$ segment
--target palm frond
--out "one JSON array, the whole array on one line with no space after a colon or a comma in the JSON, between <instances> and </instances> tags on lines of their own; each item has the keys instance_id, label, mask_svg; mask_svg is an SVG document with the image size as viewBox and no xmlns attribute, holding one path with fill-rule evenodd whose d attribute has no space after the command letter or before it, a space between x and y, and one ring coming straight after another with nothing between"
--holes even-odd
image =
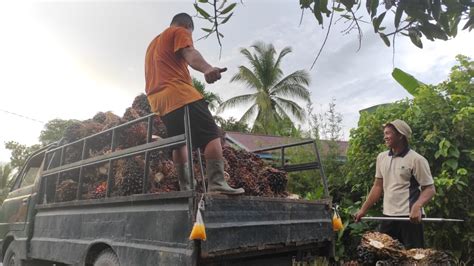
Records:
<instances>
[{"instance_id":1,"label":"palm frond","mask_svg":"<svg viewBox=\"0 0 474 266\"><path fill-rule=\"evenodd\" d=\"M271 95L286 96L296 97L304 100L308 101L310 97L310 94L308 90L305 86L308 86L310 82L310 78L308 73L304 70L299 70L292 73L281 80L272 88Z\"/></svg>"},{"instance_id":2,"label":"palm frond","mask_svg":"<svg viewBox=\"0 0 474 266\"><path fill-rule=\"evenodd\" d=\"M285 47L280 53L275 63L274 68L280 68L280 65L282 58L291 52L292 52L292 51L291 47Z\"/></svg>"},{"instance_id":3,"label":"palm frond","mask_svg":"<svg viewBox=\"0 0 474 266\"><path fill-rule=\"evenodd\" d=\"M274 87L277 88L282 85L288 84L303 84L307 86L309 85L311 80L310 77L309 73L305 70L298 70L288 75L279 81Z\"/></svg>"},{"instance_id":4,"label":"palm frond","mask_svg":"<svg viewBox=\"0 0 474 266\"><path fill-rule=\"evenodd\" d=\"M276 112L278 115L282 120L287 119L291 121L292 121L292 120L285 110L279 105L275 101L275 108Z\"/></svg>"},{"instance_id":5,"label":"palm frond","mask_svg":"<svg viewBox=\"0 0 474 266\"><path fill-rule=\"evenodd\" d=\"M258 41L251 46L251 47L255 49L260 56L262 56L269 51L274 51L274 47L271 43L269 44L265 44L264 42Z\"/></svg>"},{"instance_id":6,"label":"palm frond","mask_svg":"<svg viewBox=\"0 0 474 266\"><path fill-rule=\"evenodd\" d=\"M258 111L258 106L255 104L253 104L242 116L239 120L239 122L248 123L250 119L254 116L255 112Z\"/></svg>"},{"instance_id":7,"label":"palm frond","mask_svg":"<svg viewBox=\"0 0 474 266\"><path fill-rule=\"evenodd\" d=\"M239 81L245 84L248 88L252 88L257 90L262 87L262 85L260 81L251 70L244 66L240 66L239 68L239 72L232 77L230 81L232 82L237 81Z\"/></svg>"},{"instance_id":8,"label":"palm frond","mask_svg":"<svg viewBox=\"0 0 474 266\"><path fill-rule=\"evenodd\" d=\"M261 63L261 61L258 56L252 53L247 49L243 48L240 52L247 58L251 65L251 69L258 75L258 74L262 68Z\"/></svg>"},{"instance_id":9,"label":"palm frond","mask_svg":"<svg viewBox=\"0 0 474 266\"><path fill-rule=\"evenodd\" d=\"M281 74L281 70L272 68L274 67L275 54L276 52L272 44L265 44L261 42L255 42L251 47L257 52L251 57L256 61L251 62L255 76L261 81L262 87L264 90L268 90L275 82Z\"/></svg>"},{"instance_id":10,"label":"palm frond","mask_svg":"<svg viewBox=\"0 0 474 266\"><path fill-rule=\"evenodd\" d=\"M245 104L255 100L256 96L255 94L244 94L246 95L242 95L231 98L225 101L219 106L218 111L219 112L220 112L226 109L229 109L241 104Z\"/></svg>"},{"instance_id":11,"label":"palm frond","mask_svg":"<svg viewBox=\"0 0 474 266\"><path fill-rule=\"evenodd\" d=\"M280 108L284 111L287 116L289 116L288 113L289 112L291 116L295 117L299 122L303 121L305 117L305 113L303 108L299 106L296 102L278 97L275 97L275 101Z\"/></svg>"},{"instance_id":12,"label":"palm frond","mask_svg":"<svg viewBox=\"0 0 474 266\"><path fill-rule=\"evenodd\" d=\"M307 88L299 84L292 85L288 84L290 85L282 86L271 93L272 97L276 96L295 99L300 99L305 101L309 101L310 99L310 93L307 89Z\"/></svg>"}]
</instances>

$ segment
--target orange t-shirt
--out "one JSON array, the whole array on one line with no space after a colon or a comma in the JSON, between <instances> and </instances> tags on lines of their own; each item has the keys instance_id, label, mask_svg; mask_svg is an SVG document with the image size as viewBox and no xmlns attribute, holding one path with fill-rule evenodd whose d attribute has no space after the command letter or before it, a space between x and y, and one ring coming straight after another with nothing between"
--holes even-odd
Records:
<instances>
[{"instance_id":1,"label":"orange t-shirt","mask_svg":"<svg viewBox=\"0 0 474 266\"><path fill-rule=\"evenodd\" d=\"M152 111L162 116L187 104L204 98L193 86L187 63L183 57L178 52L181 48L193 47L193 42L191 33L183 27L170 26L150 43L146 53L145 65L146 92Z\"/></svg>"}]
</instances>

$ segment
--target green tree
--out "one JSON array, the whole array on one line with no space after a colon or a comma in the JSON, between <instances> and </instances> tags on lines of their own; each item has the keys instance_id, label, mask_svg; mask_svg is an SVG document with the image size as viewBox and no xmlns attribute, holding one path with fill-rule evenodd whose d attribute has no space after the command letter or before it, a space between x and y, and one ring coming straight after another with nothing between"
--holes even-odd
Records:
<instances>
[{"instance_id":1,"label":"green tree","mask_svg":"<svg viewBox=\"0 0 474 266\"><path fill-rule=\"evenodd\" d=\"M372 185L375 171L375 159L378 153L384 150L382 124L397 118L403 119L412 127L413 135L409 146L427 158L434 178L437 193L433 200L425 208L429 216L434 217L465 218L466 222L462 223L454 223L444 227L439 224L426 224L426 234L429 246L442 250L452 251L457 257L466 262L473 259L472 252L474 245L474 204L465 204L474 201L474 195L471 190L474 185L474 121L474 63L471 59L464 56L456 56L458 64L452 68L449 78L445 81L436 85L422 85L412 91L414 98L403 100L390 105L382 106L370 112L362 112L357 128L351 131L350 147L348 152L347 181L351 186L351 191L345 190L347 196L344 205L356 207L360 204L361 197L365 196ZM380 207L376 211L380 212Z\"/></svg>"},{"instance_id":2,"label":"green tree","mask_svg":"<svg viewBox=\"0 0 474 266\"><path fill-rule=\"evenodd\" d=\"M15 141L7 141L9 142L5 142L5 148L11 151L10 164L11 168L14 169L18 169L23 166L23 165L26 161L29 155L33 152L41 148L41 144L37 144L29 146L21 144Z\"/></svg>"},{"instance_id":3,"label":"green tree","mask_svg":"<svg viewBox=\"0 0 474 266\"><path fill-rule=\"evenodd\" d=\"M70 125L78 121L76 120L72 120L54 119L47 122L44 127L40 134L39 138L40 144L36 144L29 146L22 144L15 141L11 141L5 142L5 148L11 151L10 165L13 169L17 169L23 165L30 154L44 146L60 140L62 137L65 129Z\"/></svg>"},{"instance_id":4,"label":"green tree","mask_svg":"<svg viewBox=\"0 0 474 266\"><path fill-rule=\"evenodd\" d=\"M193 86L202 94L204 98L209 104L209 106L208 106L211 111L215 111L217 108L222 102L222 101L218 94L212 92L206 91L205 87L205 83L204 83L193 77L192 79L193 83Z\"/></svg>"},{"instance_id":5,"label":"green tree","mask_svg":"<svg viewBox=\"0 0 474 266\"><path fill-rule=\"evenodd\" d=\"M309 127L307 132L301 132L300 136L312 138L316 141L321 158L321 162L326 176L328 180L330 195L334 198L335 195L340 198L338 189L344 180L343 175L343 167L345 162L340 151L340 146L339 141L342 134L342 115L336 110L336 106L333 100L329 105L329 109L323 113L313 114L313 107L311 101L306 105L307 110ZM308 170L310 171L298 172L289 174L289 191L308 199L318 199L322 197L324 192L321 180L321 175L319 170ZM311 144L305 146L290 148L286 149L286 156L289 164L304 163L312 162L316 160L316 155ZM323 136L329 139L321 139L319 135ZM322 130L323 127L328 130Z\"/></svg>"},{"instance_id":6,"label":"green tree","mask_svg":"<svg viewBox=\"0 0 474 266\"><path fill-rule=\"evenodd\" d=\"M328 180L330 193L335 201L336 201L345 196L340 194L340 188L343 184L345 180L343 170L343 166L345 165L345 161L343 155L340 150L340 141L342 137L342 123L343 119L342 114L336 110L336 105L334 97L328 105L328 109L324 113L312 114L313 118L309 120L313 123L314 131L320 131L315 135L321 137L317 139L321 148L324 152L322 156L322 163Z\"/></svg>"},{"instance_id":7,"label":"green tree","mask_svg":"<svg viewBox=\"0 0 474 266\"><path fill-rule=\"evenodd\" d=\"M216 121L219 126L225 131L232 131L236 132L249 133L250 131L248 124L245 123L237 120L233 117L231 117L227 119L225 119L221 117L216 117Z\"/></svg>"},{"instance_id":8,"label":"green tree","mask_svg":"<svg viewBox=\"0 0 474 266\"><path fill-rule=\"evenodd\" d=\"M284 56L291 52L291 47L285 47L275 59L276 52L273 45L258 42L251 46L256 53L251 53L248 49L242 48L241 52L247 59L250 63L251 67L239 66L239 72L232 77L231 82L240 82L244 84L254 92L254 93L237 96L227 100L218 109L223 110L245 104L251 104L240 119L241 122L250 122L252 118L256 115L253 127L252 132L268 134L273 134L277 131L280 122L285 120L292 121L291 116L301 122L305 116L303 109L294 101L285 97L309 101L309 93L307 87L310 82L309 74L303 70L299 70L285 76L280 66Z\"/></svg>"},{"instance_id":9,"label":"green tree","mask_svg":"<svg viewBox=\"0 0 474 266\"><path fill-rule=\"evenodd\" d=\"M58 119L54 119L46 123L43 129L40 134L39 139L42 145L47 145L60 140L61 139L66 128L76 122L78 121L76 120L68 120Z\"/></svg>"}]
</instances>

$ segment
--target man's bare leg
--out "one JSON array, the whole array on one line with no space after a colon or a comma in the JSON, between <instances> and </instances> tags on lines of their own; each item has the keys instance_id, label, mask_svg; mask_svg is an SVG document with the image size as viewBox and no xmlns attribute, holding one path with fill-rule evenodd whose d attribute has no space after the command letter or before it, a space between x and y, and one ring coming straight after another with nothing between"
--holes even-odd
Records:
<instances>
[{"instance_id":1,"label":"man's bare leg","mask_svg":"<svg viewBox=\"0 0 474 266\"><path fill-rule=\"evenodd\" d=\"M223 160L223 156L221 143L220 138L216 138L208 143L205 148L204 153L204 155L206 159L207 160L211 159L212 160Z\"/></svg>"},{"instance_id":2,"label":"man's bare leg","mask_svg":"<svg viewBox=\"0 0 474 266\"><path fill-rule=\"evenodd\" d=\"M183 164L187 162L187 147L188 146L184 145L179 148L173 150L173 162L176 164Z\"/></svg>"}]
</instances>

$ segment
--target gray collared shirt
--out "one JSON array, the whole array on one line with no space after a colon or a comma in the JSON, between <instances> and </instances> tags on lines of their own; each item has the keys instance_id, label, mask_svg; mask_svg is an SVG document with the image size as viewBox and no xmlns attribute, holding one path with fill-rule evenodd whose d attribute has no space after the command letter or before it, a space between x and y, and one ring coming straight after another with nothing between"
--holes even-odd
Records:
<instances>
[{"instance_id":1,"label":"gray collared shirt","mask_svg":"<svg viewBox=\"0 0 474 266\"><path fill-rule=\"evenodd\" d=\"M392 151L387 151L380 153L377 157L375 178L383 178L383 189L384 193L383 200L383 214L391 216L407 216L410 214L411 206L415 203L419 196L421 191L420 187L431 185L434 183L430 170L428 162L424 157L408 148L396 156Z\"/></svg>"}]
</instances>

